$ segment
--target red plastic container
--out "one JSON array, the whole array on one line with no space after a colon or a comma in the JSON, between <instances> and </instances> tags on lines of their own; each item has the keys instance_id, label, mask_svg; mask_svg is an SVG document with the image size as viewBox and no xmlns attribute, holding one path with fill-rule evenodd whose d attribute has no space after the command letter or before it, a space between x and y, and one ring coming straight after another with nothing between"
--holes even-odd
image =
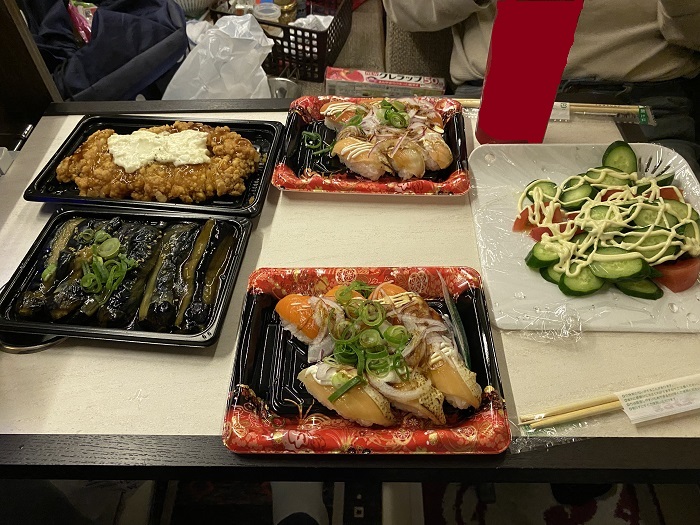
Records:
<instances>
[{"instance_id":1,"label":"red plastic container","mask_svg":"<svg viewBox=\"0 0 700 525\"><path fill-rule=\"evenodd\" d=\"M575 31L584 0L498 0L497 13L492 34L483 91L477 124L476 137L480 143L542 143L556 95L573 41Z\"/></svg>"}]
</instances>

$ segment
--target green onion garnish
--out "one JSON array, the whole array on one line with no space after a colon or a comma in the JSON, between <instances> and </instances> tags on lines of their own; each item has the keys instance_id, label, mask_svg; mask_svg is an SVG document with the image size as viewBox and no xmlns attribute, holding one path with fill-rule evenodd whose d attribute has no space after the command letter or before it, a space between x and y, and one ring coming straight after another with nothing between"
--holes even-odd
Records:
<instances>
[{"instance_id":1,"label":"green onion garnish","mask_svg":"<svg viewBox=\"0 0 700 525\"><path fill-rule=\"evenodd\" d=\"M384 321L386 313L384 307L378 301L366 301L360 312L360 320L366 325L370 327L377 327Z\"/></svg>"},{"instance_id":2,"label":"green onion garnish","mask_svg":"<svg viewBox=\"0 0 700 525\"><path fill-rule=\"evenodd\" d=\"M362 122L363 118L362 114L356 113L355 115L348 120L345 124L346 128L348 126L357 126Z\"/></svg>"},{"instance_id":3,"label":"green onion garnish","mask_svg":"<svg viewBox=\"0 0 700 525\"><path fill-rule=\"evenodd\" d=\"M315 150L322 146L322 138L320 134L315 132L303 131L302 134L302 138L303 144L306 148Z\"/></svg>"},{"instance_id":4,"label":"green onion garnish","mask_svg":"<svg viewBox=\"0 0 700 525\"><path fill-rule=\"evenodd\" d=\"M374 348L381 345L383 342L381 335L378 330L374 329L368 329L362 331L359 335L358 342L361 347L365 349Z\"/></svg>"},{"instance_id":5,"label":"green onion garnish","mask_svg":"<svg viewBox=\"0 0 700 525\"><path fill-rule=\"evenodd\" d=\"M52 280L55 276L57 268L58 267L54 264L48 264L41 274L41 280L45 283Z\"/></svg>"},{"instance_id":6,"label":"green onion garnish","mask_svg":"<svg viewBox=\"0 0 700 525\"><path fill-rule=\"evenodd\" d=\"M404 326L400 325L392 325L385 330L383 335L385 340L389 343L395 346L402 346L406 344L409 340L409 336L408 332Z\"/></svg>"},{"instance_id":7,"label":"green onion garnish","mask_svg":"<svg viewBox=\"0 0 700 525\"><path fill-rule=\"evenodd\" d=\"M352 388L362 383L363 379L358 375L347 381L329 396L328 399L331 403L333 403Z\"/></svg>"}]
</instances>

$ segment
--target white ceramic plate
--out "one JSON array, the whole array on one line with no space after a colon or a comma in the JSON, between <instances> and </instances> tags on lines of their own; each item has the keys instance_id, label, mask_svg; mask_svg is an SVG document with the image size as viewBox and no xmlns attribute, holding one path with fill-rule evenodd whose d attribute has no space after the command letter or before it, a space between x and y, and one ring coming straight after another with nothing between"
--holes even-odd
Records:
<instances>
[{"instance_id":1,"label":"white ceramic plate","mask_svg":"<svg viewBox=\"0 0 700 525\"><path fill-rule=\"evenodd\" d=\"M572 298L563 295L557 287L545 281L538 272L527 267L523 261L534 242L527 234L512 231L513 222L518 213L517 202L526 185L535 179L544 178L559 183L568 177L600 165L607 144L563 145L481 145L470 154L469 163L472 179L471 199L483 276L494 322L501 329L538 330L555 335L579 330L653 332L700 332L700 283L680 294L665 290L662 299L653 301L626 296L612 286L589 296ZM637 155L643 159L652 158L652 168L659 159L676 172L674 184L682 188L686 199L695 209L700 210L700 184L685 160L672 150L655 144L631 144Z\"/></svg>"}]
</instances>

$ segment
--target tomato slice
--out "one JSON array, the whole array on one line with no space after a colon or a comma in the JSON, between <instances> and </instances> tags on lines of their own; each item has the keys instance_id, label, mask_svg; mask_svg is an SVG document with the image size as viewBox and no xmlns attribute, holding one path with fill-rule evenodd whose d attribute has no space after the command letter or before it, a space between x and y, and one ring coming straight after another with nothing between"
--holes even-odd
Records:
<instances>
[{"instance_id":1,"label":"tomato slice","mask_svg":"<svg viewBox=\"0 0 700 525\"><path fill-rule=\"evenodd\" d=\"M517 232L521 232L525 231L530 225L529 221L528 216L530 209L530 207L526 207L528 208L523 209L515 220L511 231Z\"/></svg>"},{"instance_id":2,"label":"tomato slice","mask_svg":"<svg viewBox=\"0 0 700 525\"><path fill-rule=\"evenodd\" d=\"M666 200L681 200L682 194L681 190L672 186L667 186L659 188L659 196Z\"/></svg>"},{"instance_id":3,"label":"tomato slice","mask_svg":"<svg viewBox=\"0 0 700 525\"><path fill-rule=\"evenodd\" d=\"M534 227L529 231L529 235L536 241L539 242L541 239L543 234L548 233L546 234L551 234L551 228L547 226L537 226L539 227ZM559 223L559 229L562 233L566 228L566 223Z\"/></svg>"},{"instance_id":4,"label":"tomato slice","mask_svg":"<svg viewBox=\"0 0 700 525\"><path fill-rule=\"evenodd\" d=\"M691 288L697 281L700 274L700 258L690 258L664 263L654 266L662 275L653 279L658 283L672 291L677 293Z\"/></svg>"},{"instance_id":5,"label":"tomato slice","mask_svg":"<svg viewBox=\"0 0 700 525\"><path fill-rule=\"evenodd\" d=\"M521 211L517 218L515 220L512 229L515 232L520 232L527 231L532 226L536 226L536 224L532 224L529 220L529 213L534 209L532 204ZM566 221L566 215L562 212L561 208L557 207L552 215L552 223L561 223ZM551 203L545 203L546 207Z\"/></svg>"},{"instance_id":6,"label":"tomato slice","mask_svg":"<svg viewBox=\"0 0 700 525\"><path fill-rule=\"evenodd\" d=\"M616 193L623 191L625 191L622 189L607 189L603 191L601 198L602 201L607 201L610 197Z\"/></svg>"}]
</instances>

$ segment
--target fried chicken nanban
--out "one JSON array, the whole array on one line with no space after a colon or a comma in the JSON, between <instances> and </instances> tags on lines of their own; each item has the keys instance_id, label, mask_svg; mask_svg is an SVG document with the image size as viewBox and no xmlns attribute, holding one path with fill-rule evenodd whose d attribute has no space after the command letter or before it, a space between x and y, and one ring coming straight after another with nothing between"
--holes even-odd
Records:
<instances>
[{"instance_id":1,"label":"fried chicken nanban","mask_svg":"<svg viewBox=\"0 0 700 525\"><path fill-rule=\"evenodd\" d=\"M256 171L261 156L249 141L225 126L215 128L207 125L189 122L175 122L174 124L148 128L152 133L175 133L189 129L208 133L207 148L212 156L209 163L176 166L168 163L153 162L129 174L115 163L108 147L108 138L116 132L111 129L99 130L91 135L75 152L60 163L56 171L58 182L74 181L83 197L131 198L137 200L167 202L175 199L185 203L201 202L216 196L241 195L245 189L244 179Z\"/></svg>"}]
</instances>

